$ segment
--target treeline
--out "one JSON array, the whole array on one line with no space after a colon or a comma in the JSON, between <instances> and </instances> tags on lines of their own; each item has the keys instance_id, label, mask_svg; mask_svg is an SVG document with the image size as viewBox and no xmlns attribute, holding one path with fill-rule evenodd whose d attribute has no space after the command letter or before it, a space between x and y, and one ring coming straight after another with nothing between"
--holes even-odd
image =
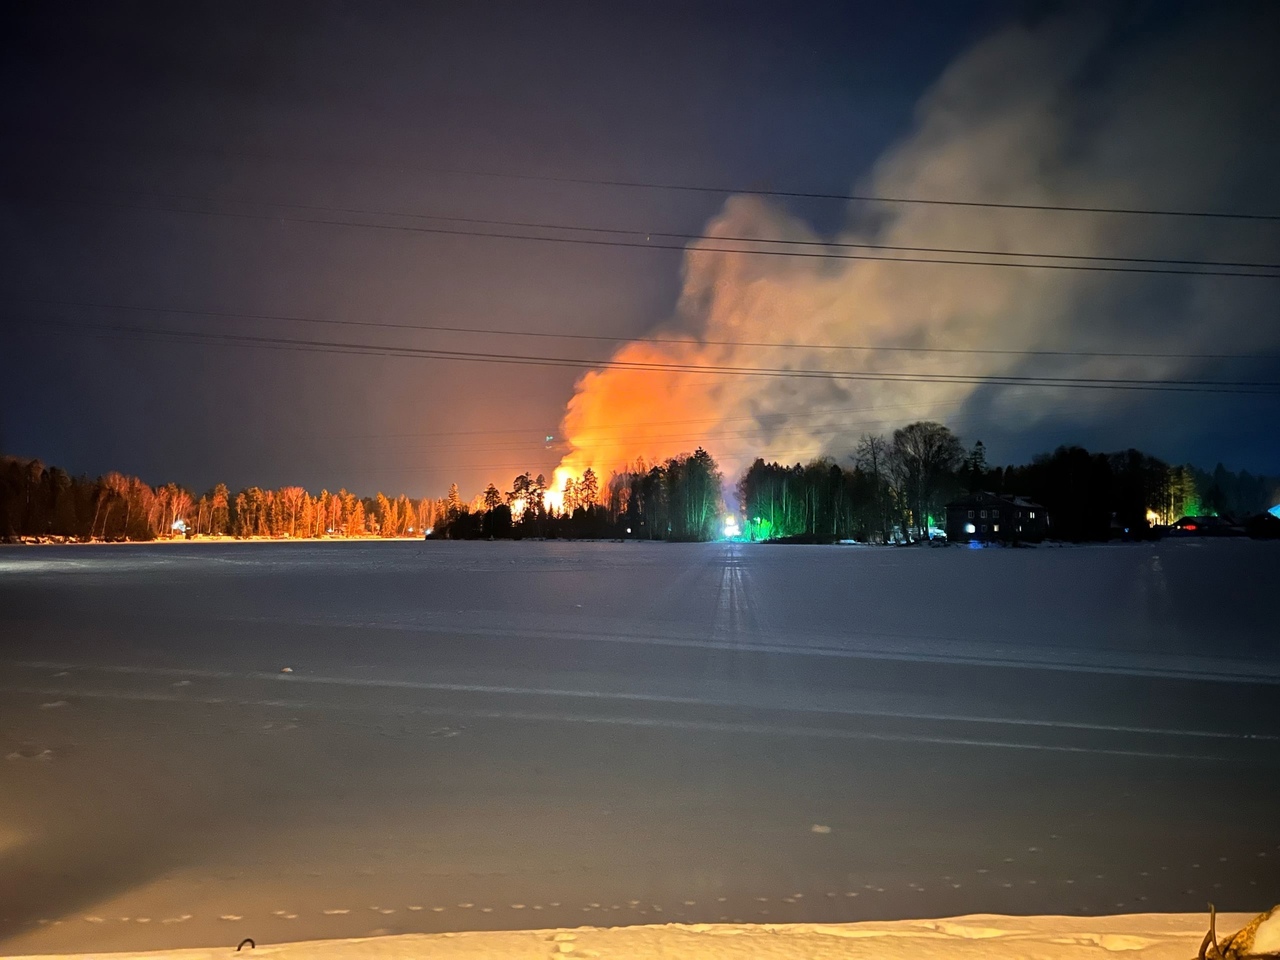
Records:
<instances>
[{"instance_id":1,"label":"treeline","mask_svg":"<svg viewBox=\"0 0 1280 960\"><path fill-rule=\"evenodd\" d=\"M641 460L601 481L591 469L553 492L542 474L521 473L506 492L491 485L471 502L464 501L454 483L445 499L377 496L363 499L343 490L312 495L302 487L248 488L233 494L222 483L198 497L174 483L152 488L137 478L111 472L97 479L77 478L37 461L0 456L0 537L124 540L213 536L291 538L358 537L522 538L620 538L697 541L715 539L724 533L723 478L713 456L701 449L651 465ZM976 491L1029 498L1047 508L1052 538L1079 541L1143 535L1155 525L1170 524L1185 515L1215 514L1243 520L1267 511L1280 496L1280 478L1172 465L1133 449L1106 455L1067 445L1023 465L989 466L981 441L968 448L943 424L919 421L884 436L864 434L843 466L829 457L791 466L757 459L739 480L736 491L744 535L757 539L912 541L926 539L944 527L946 502Z\"/></svg>"},{"instance_id":2,"label":"treeline","mask_svg":"<svg viewBox=\"0 0 1280 960\"><path fill-rule=\"evenodd\" d=\"M1078 446L1063 446L1024 465L989 466L981 440L967 450L958 438L944 425L921 421L895 431L889 436L862 436L847 467L825 458L794 466L755 460L736 489L749 535L757 539L851 539L873 542L924 539L945 527L945 504L961 495L981 491L1029 498L1047 508L1053 538L1078 541L1140 536L1157 525L1173 523L1183 516L1214 513L1243 519L1266 511L1280 492L1280 479L1232 473L1219 464L1212 475L1191 467L1172 465L1133 449L1117 453L1092 453Z\"/></svg>"},{"instance_id":3,"label":"treeline","mask_svg":"<svg viewBox=\"0 0 1280 960\"><path fill-rule=\"evenodd\" d=\"M1272 508L1280 498L1280 478L1252 474L1246 470L1235 473L1226 469L1219 463L1211 473L1191 467L1189 469L1203 508L1210 513L1239 517L1251 515Z\"/></svg>"},{"instance_id":4,"label":"treeline","mask_svg":"<svg viewBox=\"0 0 1280 960\"><path fill-rule=\"evenodd\" d=\"M588 468L580 479L567 481L563 490L557 492L560 506L547 506L547 483L543 475L520 474L505 494L490 484L474 510L463 504L454 485L446 501L446 517L432 535L456 539L541 537L556 538L638 538L659 540L698 541L714 539L723 531L723 478L713 457L701 447L692 454L678 456L650 466L639 460L630 468L613 473L603 489L594 471Z\"/></svg>"},{"instance_id":5,"label":"treeline","mask_svg":"<svg viewBox=\"0 0 1280 960\"><path fill-rule=\"evenodd\" d=\"M39 461L3 456L0 460L0 537L10 540L25 537L82 540L138 541L195 536L212 536L289 538L421 536L446 515L444 501L382 495L363 499L343 490L314 495L295 485L274 490L251 487L233 494L221 483L199 497L174 483L153 488L137 478L113 472L98 478L73 477L58 467L47 467Z\"/></svg>"}]
</instances>

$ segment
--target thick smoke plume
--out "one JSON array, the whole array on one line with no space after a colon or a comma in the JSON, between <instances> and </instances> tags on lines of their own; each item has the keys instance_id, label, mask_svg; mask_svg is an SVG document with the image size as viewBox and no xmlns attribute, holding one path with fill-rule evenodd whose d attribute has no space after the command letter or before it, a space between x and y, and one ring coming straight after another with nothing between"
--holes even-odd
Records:
<instances>
[{"instance_id":1,"label":"thick smoke plume","mask_svg":"<svg viewBox=\"0 0 1280 960\"><path fill-rule=\"evenodd\" d=\"M1277 35L1277 17L1257 7L1136 42L1101 20L1067 19L1007 28L971 49L949 68L920 102L913 132L883 156L855 194L1132 208L1276 210L1276 101L1280 72L1262 57L1267 44L1241 40L1262 31ZM1240 373L1186 358L1028 358L1024 356L833 351L783 347L785 343L1176 353L1250 352L1278 345L1274 281L751 256L699 250L700 242L685 254L683 296L663 336L688 338L677 345L635 342L617 351L616 360L806 369L1147 378ZM949 422L966 433L991 424L1016 434L1051 416L1078 423L1160 409L1160 395L923 383L774 379L604 369L584 375L567 407L562 430L570 445L555 480L592 468L603 476L637 456L662 457L705 444L733 477L757 454L791 463L823 455L845 458L858 435L925 418ZM1274 223L934 206L853 204L838 240L934 247L1231 261L1265 259L1277 249ZM706 228L711 236L825 240L780 206L751 197L733 197ZM752 341L772 346L714 346L714 340Z\"/></svg>"}]
</instances>

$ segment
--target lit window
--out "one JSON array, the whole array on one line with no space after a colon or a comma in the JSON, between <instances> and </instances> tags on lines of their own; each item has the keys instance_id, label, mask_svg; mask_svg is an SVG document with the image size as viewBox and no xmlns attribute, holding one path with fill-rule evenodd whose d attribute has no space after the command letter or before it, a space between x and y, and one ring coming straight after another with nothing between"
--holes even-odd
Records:
<instances>
[{"instance_id":1,"label":"lit window","mask_svg":"<svg viewBox=\"0 0 1280 960\"><path fill-rule=\"evenodd\" d=\"M1000 528L999 524L994 524L993 527L993 532L999 532Z\"/></svg>"},{"instance_id":2,"label":"lit window","mask_svg":"<svg viewBox=\"0 0 1280 960\"><path fill-rule=\"evenodd\" d=\"M1030 511L1029 514L1029 518L1031 519L1035 519L1036 515L1035 511Z\"/></svg>"},{"instance_id":3,"label":"lit window","mask_svg":"<svg viewBox=\"0 0 1280 960\"><path fill-rule=\"evenodd\" d=\"M981 510L981 517L985 519L988 515L987 510L983 509L985 510Z\"/></svg>"},{"instance_id":4,"label":"lit window","mask_svg":"<svg viewBox=\"0 0 1280 960\"><path fill-rule=\"evenodd\" d=\"M974 534L976 531L975 525L971 523L967 523L964 528L966 534ZM970 511L971 516L973 511Z\"/></svg>"}]
</instances>

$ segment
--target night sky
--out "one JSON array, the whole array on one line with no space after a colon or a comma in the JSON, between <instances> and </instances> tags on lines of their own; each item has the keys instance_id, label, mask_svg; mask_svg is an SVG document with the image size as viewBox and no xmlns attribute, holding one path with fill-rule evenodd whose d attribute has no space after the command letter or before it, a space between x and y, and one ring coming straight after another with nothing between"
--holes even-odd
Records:
<instances>
[{"instance_id":1,"label":"night sky","mask_svg":"<svg viewBox=\"0 0 1280 960\"><path fill-rule=\"evenodd\" d=\"M468 494L527 469L549 474L561 459L562 418L582 370L299 351L298 339L606 359L619 344L421 332L279 319L303 317L630 337L666 332L744 341L785 330L795 341L1183 353L1182 359L1053 361L1034 373L1280 382L1280 280L1089 274L925 265L791 264L774 257L687 261L681 251L521 241L386 228L424 225L403 213L691 233L901 238L917 244L1280 263L1280 221L1023 215L871 205L555 182L548 177L1047 203L1280 214L1280 69L1267 61L1280 45L1280 13L1273 5L1154 4L1083 13L1045 4L216 4L30 6L9 15L0 45L0 240L4 261L0 449L93 475L112 469L203 490L216 482L440 495L453 480ZM662 455L702 444L732 461L749 449L784 458L847 454L868 418L846 411L896 409L871 428L890 429L914 414L949 420L966 441L983 438L994 462L1018 461L1067 441L1104 449L1138 446L1167 460L1280 473L1280 396L1058 391L1031 401L984 385L954 399L772 380L662 406L681 389L658 379L632 400L654 421L686 423L633 453ZM292 349L140 338L139 327L291 339ZM836 356L810 350L794 366L919 370L915 355ZM1029 362L948 357L927 362L982 373L1030 372ZM698 360L771 366L793 361L741 348ZM803 417L830 408L821 430Z\"/></svg>"}]
</instances>

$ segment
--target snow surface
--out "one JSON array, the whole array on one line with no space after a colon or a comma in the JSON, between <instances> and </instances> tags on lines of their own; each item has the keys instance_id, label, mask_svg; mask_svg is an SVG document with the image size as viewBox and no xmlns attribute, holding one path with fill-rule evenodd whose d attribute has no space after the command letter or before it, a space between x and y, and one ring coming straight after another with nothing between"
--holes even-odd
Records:
<instances>
[{"instance_id":1,"label":"snow surface","mask_svg":"<svg viewBox=\"0 0 1280 960\"><path fill-rule=\"evenodd\" d=\"M1280 907L1271 916L1264 920L1254 932L1253 942L1250 946L1251 952L1257 954L1264 954L1271 953L1280 954Z\"/></svg>"},{"instance_id":2,"label":"snow surface","mask_svg":"<svg viewBox=\"0 0 1280 960\"><path fill-rule=\"evenodd\" d=\"M0 951L50 953L338 939L373 935L679 923L828 923L927 916L1139 913L1263 909L1280 891L1280 716L1275 709L1280 660L1274 613L1280 543L1185 541L1121 546L1003 550L591 543L259 543L0 548Z\"/></svg>"},{"instance_id":3,"label":"snow surface","mask_svg":"<svg viewBox=\"0 0 1280 960\"><path fill-rule=\"evenodd\" d=\"M238 955L288 960L473 960L477 958L507 958L511 960L546 960L550 957L643 960L650 958L696 958L708 960L985 960L1081 960L1119 956L1134 960L1191 960L1208 925L1205 916L1192 914L1149 914L1091 918L976 915L948 919L838 924L672 924L609 928L453 933L259 945ZM95 960L148 960L161 957L177 960L220 960L235 954L231 947L143 953L93 954ZM1219 935L1232 933L1251 919L1249 914L1219 915ZM42 960L78 960L86 954L67 954Z\"/></svg>"}]
</instances>

